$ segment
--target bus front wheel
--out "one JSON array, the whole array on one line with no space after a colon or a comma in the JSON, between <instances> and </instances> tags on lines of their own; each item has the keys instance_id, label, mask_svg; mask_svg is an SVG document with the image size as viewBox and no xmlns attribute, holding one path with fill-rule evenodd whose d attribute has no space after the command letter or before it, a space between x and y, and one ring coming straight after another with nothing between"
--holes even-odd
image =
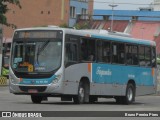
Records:
<instances>
[{"instance_id":1,"label":"bus front wheel","mask_svg":"<svg viewBox=\"0 0 160 120\"><path fill-rule=\"evenodd\" d=\"M31 95L31 99L33 103L40 104L42 101L43 97L39 96Z\"/></svg>"},{"instance_id":2,"label":"bus front wheel","mask_svg":"<svg viewBox=\"0 0 160 120\"><path fill-rule=\"evenodd\" d=\"M90 96L89 99L89 103L96 103L94 102L98 101L98 97L94 96Z\"/></svg>"},{"instance_id":3,"label":"bus front wheel","mask_svg":"<svg viewBox=\"0 0 160 120\"><path fill-rule=\"evenodd\" d=\"M89 95L88 95L88 89L87 89L88 87L87 87L87 84L85 84L85 82L81 82L79 83L79 87L78 87L78 94L77 95L73 97L73 99L75 104L82 104L86 102L88 102L86 101L86 98L89 98ZM88 101L89 101L89 100Z\"/></svg>"}]
</instances>

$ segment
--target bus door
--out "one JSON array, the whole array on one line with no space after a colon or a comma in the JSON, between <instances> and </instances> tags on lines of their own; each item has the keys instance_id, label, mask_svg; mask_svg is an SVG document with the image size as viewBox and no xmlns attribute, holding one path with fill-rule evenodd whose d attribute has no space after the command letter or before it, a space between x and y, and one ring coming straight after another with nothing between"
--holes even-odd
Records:
<instances>
[{"instance_id":1,"label":"bus door","mask_svg":"<svg viewBox=\"0 0 160 120\"><path fill-rule=\"evenodd\" d=\"M65 50L65 66L67 67L71 65L76 64L78 61L79 56L78 55L78 51L79 47L78 49L78 43L79 41L77 36L70 35L66 35Z\"/></svg>"}]
</instances>

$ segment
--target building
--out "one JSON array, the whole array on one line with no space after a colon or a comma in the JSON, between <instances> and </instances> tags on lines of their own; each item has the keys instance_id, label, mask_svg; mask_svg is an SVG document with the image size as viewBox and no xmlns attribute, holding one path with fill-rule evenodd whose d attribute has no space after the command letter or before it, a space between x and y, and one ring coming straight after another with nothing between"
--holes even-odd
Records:
<instances>
[{"instance_id":1,"label":"building","mask_svg":"<svg viewBox=\"0 0 160 120\"><path fill-rule=\"evenodd\" d=\"M151 5L151 6L154 10L155 11L160 11L160 0L154 0L154 1Z\"/></svg>"},{"instance_id":2,"label":"building","mask_svg":"<svg viewBox=\"0 0 160 120\"><path fill-rule=\"evenodd\" d=\"M20 0L20 3L22 7L22 9L16 6L11 4L9 5L9 9L10 9L6 15L9 23L12 23L16 25L18 27L16 28L35 27L42 26L55 25L60 26L58 25L73 27L73 26L76 22L76 15L81 14L88 14L88 13L92 14L93 8L93 1L91 0L87 1L89 0ZM4 30L3 36L4 36L3 42L11 42L11 39L13 31L14 28L4 26L3 30Z\"/></svg>"},{"instance_id":3,"label":"building","mask_svg":"<svg viewBox=\"0 0 160 120\"><path fill-rule=\"evenodd\" d=\"M92 15L93 9L93 0L77 0L79 1L74 0L70 0L70 14L69 25L70 27L74 26L75 22L76 23L78 16L79 15L83 15L83 19L84 18L88 16L84 16L90 14Z\"/></svg>"}]
</instances>

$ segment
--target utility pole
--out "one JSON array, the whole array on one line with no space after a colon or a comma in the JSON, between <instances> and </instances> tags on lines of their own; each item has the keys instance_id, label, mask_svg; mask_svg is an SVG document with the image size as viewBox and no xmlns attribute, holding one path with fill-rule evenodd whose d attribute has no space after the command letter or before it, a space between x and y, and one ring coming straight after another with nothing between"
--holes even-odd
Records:
<instances>
[{"instance_id":1,"label":"utility pole","mask_svg":"<svg viewBox=\"0 0 160 120\"><path fill-rule=\"evenodd\" d=\"M111 7L112 7L112 14L111 27L111 32L113 32L113 27L114 17L113 19L114 15L114 8L118 6L119 5L114 4L114 0L113 0L112 4L108 5Z\"/></svg>"}]
</instances>

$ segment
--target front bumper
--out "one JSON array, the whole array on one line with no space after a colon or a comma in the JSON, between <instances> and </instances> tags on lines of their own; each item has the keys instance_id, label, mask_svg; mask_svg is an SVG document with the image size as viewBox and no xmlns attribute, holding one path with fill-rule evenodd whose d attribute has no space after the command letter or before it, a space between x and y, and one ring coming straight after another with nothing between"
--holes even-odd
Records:
<instances>
[{"instance_id":1,"label":"front bumper","mask_svg":"<svg viewBox=\"0 0 160 120\"><path fill-rule=\"evenodd\" d=\"M37 85L39 86L33 85L28 85L16 84L10 83L10 85L9 90L10 88L10 93L17 94L25 94L23 95L30 94L61 94L63 93L63 89L61 88L64 88L60 85L53 84L45 85Z\"/></svg>"}]
</instances>

